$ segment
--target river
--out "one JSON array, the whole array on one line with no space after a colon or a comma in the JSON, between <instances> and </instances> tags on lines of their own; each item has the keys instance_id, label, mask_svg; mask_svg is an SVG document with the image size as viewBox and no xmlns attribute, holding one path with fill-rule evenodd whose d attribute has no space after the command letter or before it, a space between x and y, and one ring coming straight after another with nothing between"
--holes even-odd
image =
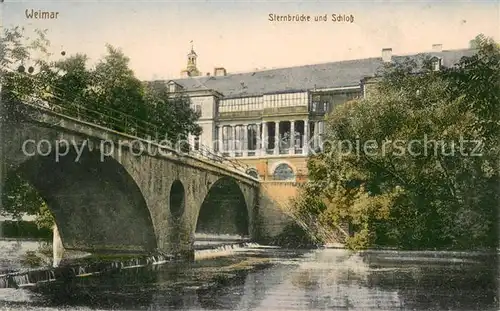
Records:
<instances>
[{"instance_id":1,"label":"river","mask_svg":"<svg viewBox=\"0 0 500 311\"><path fill-rule=\"evenodd\" d=\"M294 250L280 249L251 244L244 247L231 248L224 251L198 251L194 263L169 263L152 266L128 269L66 280L59 280L19 289L11 288L0 288L0 310L277 310L498 310L497 286L498 280L496 258L473 253L371 251L355 255L342 249ZM21 249L30 248L27 241Z\"/></svg>"}]
</instances>

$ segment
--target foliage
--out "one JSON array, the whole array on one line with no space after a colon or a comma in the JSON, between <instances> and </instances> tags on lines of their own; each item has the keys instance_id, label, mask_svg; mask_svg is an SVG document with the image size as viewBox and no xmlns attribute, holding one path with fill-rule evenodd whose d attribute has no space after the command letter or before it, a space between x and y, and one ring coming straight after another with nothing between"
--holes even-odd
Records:
<instances>
[{"instance_id":1,"label":"foliage","mask_svg":"<svg viewBox=\"0 0 500 311\"><path fill-rule=\"evenodd\" d=\"M146 99L148 103L148 114L150 122L157 125L163 129L161 138L167 137L173 142L189 133L196 135L201 134L201 127L195 122L199 119L199 114L190 108L190 101L188 97L182 94L172 98L168 92L167 87L164 83L154 82L145 85L146 91Z\"/></svg>"},{"instance_id":2,"label":"foliage","mask_svg":"<svg viewBox=\"0 0 500 311\"><path fill-rule=\"evenodd\" d=\"M46 101L50 104L74 108L78 105L88 109L85 117L94 122L112 127L123 132L133 133L136 126L153 127L162 138L165 134L174 140L178 135L185 136L189 133L200 134L201 128L195 123L199 116L190 106L189 98L184 95L173 97L168 94L166 86L162 83L144 83L137 79L129 66L129 58L118 49L110 45L106 46L107 53L94 68L89 68L86 54L76 54L57 61L49 62L48 60L52 55L48 52L50 45L45 31L36 31L37 38L31 41L24 33L24 28L5 29L5 39L0 45L0 52L2 68L3 99L24 101L35 98ZM31 74L27 74L26 70L33 65L34 70ZM21 65L25 70L24 74L17 72Z\"/></svg>"},{"instance_id":3,"label":"foliage","mask_svg":"<svg viewBox=\"0 0 500 311\"><path fill-rule=\"evenodd\" d=\"M27 251L22 257L20 261L23 266L30 268L37 268L42 266L44 262L43 263L43 258L42 258L34 251Z\"/></svg>"},{"instance_id":4,"label":"foliage","mask_svg":"<svg viewBox=\"0 0 500 311\"><path fill-rule=\"evenodd\" d=\"M25 254L21 255L20 261L22 265L28 268L34 268L47 267L52 266L52 262L53 252L52 246L49 242L45 241L40 243L36 251L28 250Z\"/></svg>"},{"instance_id":5,"label":"foliage","mask_svg":"<svg viewBox=\"0 0 500 311\"><path fill-rule=\"evenodd\" d=\"M300 248L304 249L315 248L320 245L317 240L312 239L308 232L305 231L304 228L295 223L290 223L292 224L287 225L280 234L272 239L269 244L287 248Z\"/></svg>"},{"instance_id":6,"label":"foliage","mask_svg":"<svg viewBox=\"0 0 500 311\"><path fill-rule=\"evenodd\" d=\"M1 215L6 216L10 216L19 220L24 214L36 214L44 202L35 189L18 175L15 171L11 171L6 174L4 186L2 190L2 210L0 210Z\"/></svg>"},{"instance_id":7,"label":"foliage","mask_svg":"<svg viewBox=\"0 0 500 311\"><path fill-rule=\"evenodd\" d=\"M47 37L47 31L36 30L34 39L27 36L24 28L16 27L11 29L5 29L3 38L0 42L0 82L2 86L2 110L0 114L1 121L14 122L22 121L22 106L19 102L36 103L50 109L57 109L70 116L77 117L126 133L139 135L139 128L145 129L140 133L147 133L160 139L165 136L174 141L180 137L185 137L188 133L199 134L202 130L196 123L199 116L190 106L190 100L186 95L173 98L166 91L165 85L150 86L139 80L129 66L129 58L118 49L109 45L105 46L107 53L92 69L89 65L87 55L77 54L55 61L50 61L50 43ZM13 172L6 180L4 192L2 191L3 213L19 217L25 213L38 215L37 223L42 227L51 227L52 217L44 202L29 185Z\"/></svg>"},{"instance_id":8,"label":"foliage","mask_svg":"<svg viewBox=\"0 0 500 311\"><path fill-rule=\"evenodd\" d=\"M485 44L496 46L498 49L500 46L500 44L495 42L492 38L488 37L481 33L481 34L478 35L473 39L469 41L469 48L472 49L479 49L483 47L484 47Z\"/></svg>"},{"instance_id":9,"label":"foliage","mask_svg":"<svg viewBox=\"0 0 500 311\"><path fill-rule=\"evenodd\" d=\"M37 218L36 216L35 222L37 226L39 229L44 228L48 228L52 229L53 225L55 224L55 220L53 215L45 202L43 202L40 206L39 210L36 213Z\"/></svg>"},{"instance_id":10,"label":"foliage","mask_svg":"<svg viewBox=\"0 0 500 311\"><path fill-rule=\"evenodd\" d=\"M452 98L464 97L462 108L472 112L474 117L472 124L473 129L479 131L486 141L492 147L498 146L500 134L500 75L498 74L500 70L500 44L496 43L490 38L488 38L483 35L479 35L474 40L474 44L479 51L471 57L463 58L455 68L451 68L446 74L447 78L451 81L449 91Z\"/></svg>"},{"instance_id":11,"label":"foliage","mask_svg":"<svg viewBox=\"0 0 500 311\"><path fill-rule=\"evenodd\" d=\"M475 248L493 248L497 246L497 205L499 201L498 141L500 80L499 47L488 40L483 40L474 56L464 58L452 68L433 71L428 59L408 60L386 66L371 97L346 103L336 108L328 118L324 153L310 158L308 162L310 183L305 189L307 197L317 202L306 206L306 211L317 215L322 222L336 228L342 223L348 222L352 231L345 241L348 247L355 249L378 245L395 246L407 249L440 248L466 249ZM480 150L475 150L477 142L481 144Z\"/></svg>"},{"instance_id":12,"label":"foliage","mask_svg":"<svg viewBox=\"0 0 500 311\"><path fill-rule=\"evenodd\" d=\"M2 237L11 238L27 238L42 239L46 241L51 240L53 236L51 228L42 228L38 227L36 223L32 221L16 220L7 220L3 222L1 229L2 233Z\"/></svg>"}]
</instances>

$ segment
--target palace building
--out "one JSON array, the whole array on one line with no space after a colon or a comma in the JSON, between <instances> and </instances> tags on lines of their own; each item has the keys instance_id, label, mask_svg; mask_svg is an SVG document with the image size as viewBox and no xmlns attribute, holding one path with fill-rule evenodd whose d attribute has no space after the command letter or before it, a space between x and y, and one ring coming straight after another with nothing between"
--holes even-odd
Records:
<instances>
[{"instance_id":1,"label":"palace building","mask_svg":"<svg viewBox=\"0 0 500 311\"><path fill-rule=\"evenodd\" d=\"M264 180L303 181L307 179L307 158L311 151L321 148L321 137L324 131L324 116L336 106L352 99L366 96L371 80L385 63L408 57L418 59L422 56L429 56L435 71L442 66L449 67L459 61L461 57L472 55L474 51L469 49L457 50L442 50L442 45L434 45L429 52L405 56L392 56L392 49L383 49L381 57L342 61L285 68L231 74L224 68L215 68L213 73L202 74L196 65L197 55L192 47L187 57L187 68L180 73L182 78L163 82L167 84L172 96L181 92L190 96L193 108L201 114L198 122L203 131L200 137L189 137L195 149L205 146L216 152L245 163L250 167L247 173Z\"/></svg>"}]
</instances>

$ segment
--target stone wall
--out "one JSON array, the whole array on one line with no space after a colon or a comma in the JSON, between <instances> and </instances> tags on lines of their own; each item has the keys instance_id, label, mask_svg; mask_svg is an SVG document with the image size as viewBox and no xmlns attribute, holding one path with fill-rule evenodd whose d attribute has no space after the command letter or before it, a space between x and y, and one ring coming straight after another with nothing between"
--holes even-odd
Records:
<instances>
[{"instance_id":1,"label":"stone wall","mask_svg":"<svg viewBox=\"0 0 500 311\"><path fill-rule=\"evenodd\" d=\"M261 237L268 238L272 238L282 233L283 229L294 221L291 215L291 211L290 209L292 200L295 198L298 192L298 184L293 182L264 182L261 183L259 203L259 217L258 221L260 230Z\"/></svg>"},{"instance_id":2,"label":"stone wall","mask_svg":"<svg viewBox=\"0 0 500 311\"><path fill-rule=\"evenodd\" d=\"M271 157L256 159L236 159L240 162L245 164L254 169L258 171L261 180L265 181L268 180L273 180L274 168L278 166L279 164L284 163L288 164L293 170L297 178L296 179L297 182L301 182L306 180L308 172L307 169L307 157L300 155L292 155L287 157L280 156L276 157Z\"/></svg>"}]
</instances>

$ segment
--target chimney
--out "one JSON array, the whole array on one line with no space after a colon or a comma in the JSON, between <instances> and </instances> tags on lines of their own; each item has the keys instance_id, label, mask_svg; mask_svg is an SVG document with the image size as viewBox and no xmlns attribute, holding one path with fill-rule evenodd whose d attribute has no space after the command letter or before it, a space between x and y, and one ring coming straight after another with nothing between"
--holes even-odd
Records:
<instances>
[{"instance_id":1,"label":"chimney","mask_svg":"<svg viewBox=\"0 0 500 311\"><path fill-rule=\"evenodd\" d=\"M382 58L383 62L391 62L392 56L392 48L383 48L382 51Z\"/></svg>"},{"instance_id":2,"label":"chimney","mask_svg":"<svg viewBox=\"0 0 500 311\"><path fill-rule=\"evenodd\" d=\"M433 44L432 47L433 52L442 52L442 44Z\"/></svg>"},{"instance_id":3,"label":"chimney","mask_svg":"<svg viewBox=\"0 0 500 311\"><path fill-rule=\"evenodd\" d=\"M216 67L214 70L214 76L226 76L227 74L226 69L222 67Z\"/></svg>"}]
</instances>

